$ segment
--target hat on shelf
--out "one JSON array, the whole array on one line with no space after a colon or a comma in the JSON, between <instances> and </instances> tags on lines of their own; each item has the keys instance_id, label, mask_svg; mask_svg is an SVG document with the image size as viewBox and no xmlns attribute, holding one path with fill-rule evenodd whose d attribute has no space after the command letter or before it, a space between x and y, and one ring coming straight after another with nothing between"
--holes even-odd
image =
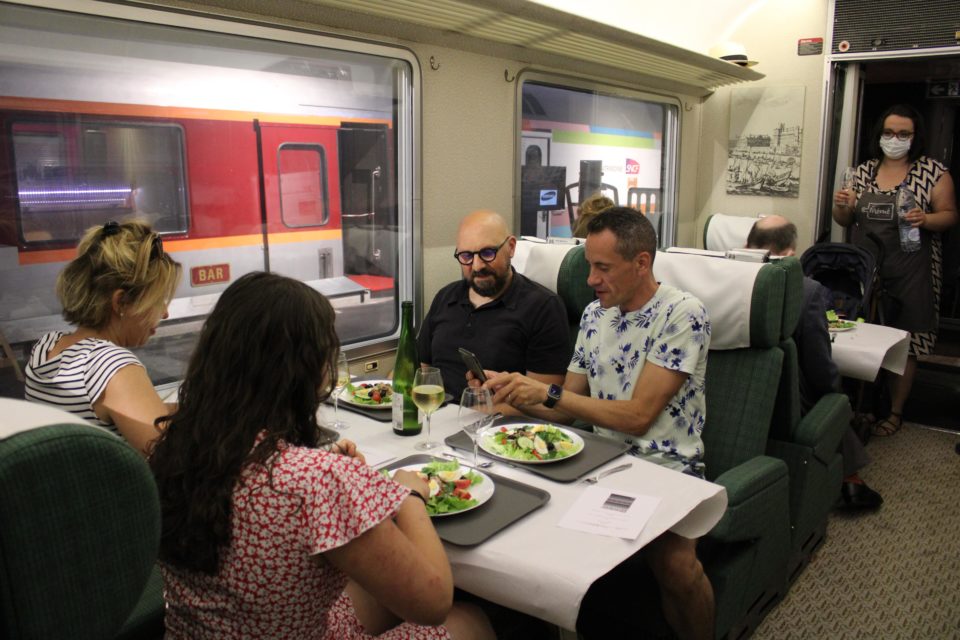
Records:
<instances>
[{"instance_id":1,"label":"hat on shelf","mask_svg":"<svg viewBox=\"0 0 960 640\"><path fill-rule=\"evenodd\" d=\"M723 42L710 48L710 55L744 67L751 67L757 64L757 61L749 59L745 47L739 43L731 42Z\"/></svg>"}]
</instances>

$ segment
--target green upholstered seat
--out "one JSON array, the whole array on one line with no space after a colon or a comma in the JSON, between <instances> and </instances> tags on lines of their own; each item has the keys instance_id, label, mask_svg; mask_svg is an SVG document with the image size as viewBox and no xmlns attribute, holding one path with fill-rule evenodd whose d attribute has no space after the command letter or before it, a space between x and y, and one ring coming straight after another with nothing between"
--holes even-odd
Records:
<instances>
[{"instance_id":1,"label":"green upholstered seat","mask_svg":"<svg viewBox=\"0 0 960 640\"><path fill-rule=\"evenodd\" d=\"M585 249L584 245L578 245L570 250L564 257L557 276L557 292L564 304L571 335L570 352L572 354L579 329L579 324L585 307L596 298L595 291L586 283L589 275L589 267L584 254Z\"/></svg>"},{"instance_id":2,"label":"green upholstered seat","mask_svg":"<svg viewBox=\"0 0 960 640\"><path fill-rule=\"evenodd\" d=\"M848 398L840 393L827 394L805 415L801 417L799 358L796 345L791 337L801 316L803 274L799 261L793 257L773 263L785 273L787 284L784 300L784 330L780 346L784 356L783 368L767 450L768 454L786 462L790 475L791 547L790 573L791 579L805 566L811 554L824 538L828 513L838 498L842 477L842 458L838 452L839 443L852 415Z\"/></svg>"},{"instance_id":3,"label":"green upholstered seat","mask_svg":"<svg viewBox=\"0 0 960 640\"><path fill-rule=\"evenodd\" d=\"M153 478L143 458L120 438L90 425L52 424L15 433L0 440L0 566L0 638L107 639L122 633L125 638L157 638L162 636L163 600L156 574L150 583L159 543L160 517L158 497Z\"/></svg>"}]
</instances>

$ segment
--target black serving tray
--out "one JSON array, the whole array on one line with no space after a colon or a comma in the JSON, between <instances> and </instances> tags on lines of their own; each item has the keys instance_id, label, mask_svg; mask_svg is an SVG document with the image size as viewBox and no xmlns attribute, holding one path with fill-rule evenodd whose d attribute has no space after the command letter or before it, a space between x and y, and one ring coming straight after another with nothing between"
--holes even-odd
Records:
<instances>
[{"instance_id":1,"label":"black serving tray","mask_svg":"<svg viewBox=\"0 0 960 640\"><path fill-rule=\"evenodd\" d=\"M547 491L482 470L493 480L495 488L493 496L486 503L475 509L459 514L431 519L440 538L447 542L461 546L471 546L479 544L545 504L551 497ZM425 464L436 458L426 454L416 454L391 463L383 468L394 469L410 465Z\"/></svg>"},{"instance_id":2,"label":"black serving tray","mask_svg":"<svg viewBox=\"0 0 960 640\"><path fill-rule=\"evenodd\" d=\"M569 458L545 464L525 464L521 462L510 461L487 454L482 448L477 449L480 454L501 464L505 464L528 471L558 482L573 482L585 476L595 469L618 457L631 447L625 442L608 438L576 428L576 432L584 441L584 449L578 454ZM455 449L472 452L473 443L462 430L444 439L446 444ZM493 424L497 426L524 423L537 423L550 424L567 429L572 428L539 419L520 416L511 416L498 419Z\"/></svg>"}]
</instances>

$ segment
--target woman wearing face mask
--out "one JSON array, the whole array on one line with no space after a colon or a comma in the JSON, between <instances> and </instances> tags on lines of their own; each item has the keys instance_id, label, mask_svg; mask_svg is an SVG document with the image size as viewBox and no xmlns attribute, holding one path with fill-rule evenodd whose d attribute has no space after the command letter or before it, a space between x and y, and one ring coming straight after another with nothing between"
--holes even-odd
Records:
<instances>
[{"instance_id":1,"label":"woman wearing face mask","mask_svg":"<svg viewBox=\"0 0 960 640\"><path fill-rule=\"evenodd\" d=\"M940 233L957 222L957 213L953 182L946 167L940 162L924 155L925 133L923 119L915 109L906 105L894 105L880 116L872 137L874 157L856 168L853 188L836 191L832 214L837 223L844 226L853 225L852 240L877 255L876 243L867 236L874 233L883 244L883 261L879 269L885 292L885 319L887 324L910 332L911 343L905 373L891 380L891 414L872 426L872 434L879 436L893 435L901 428L903 407L912 386L918 356L932 352L936 337L941 280L942 251ZM900 187L913 193L916 205L904 218L920 232L921 248L907 253L901 248L896 199Z\"/></svg>"}]
</instances>

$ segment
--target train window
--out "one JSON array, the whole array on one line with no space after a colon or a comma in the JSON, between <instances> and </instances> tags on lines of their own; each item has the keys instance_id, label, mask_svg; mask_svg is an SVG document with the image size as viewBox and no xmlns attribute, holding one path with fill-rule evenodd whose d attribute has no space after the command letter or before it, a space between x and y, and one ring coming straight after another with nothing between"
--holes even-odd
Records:
<instances>
[{"instance_id":1,"label":"train window","mask_svg":"<svg viewBox=\"0 0 960 640\"><path fill-rule=\"evenodd\" d=\"M43 119L12 122L11 133L21 234L24 243L77 241L87 228L110 220L145 219L160 233L181 233L187 230L187 212L183 158L183 131L176 125L103 122L72 114L52 120Z\"/></svg>"},{"instance_id":2,"label":"train window","mask_svg":"<svg viewBox=\"0 0 960 640\"><path fill-rule=\"evenodd\" d=\"M322 146L291 143L281 145L278 151L278 176L280 195L281 216L285 224L290 227L322 226L328 223L328 197L326 179L326 157Z\"/></svg>"},{"instance_id":3,"label":"train window","mask_svg":"<svg viewBox=\"0 0 960 640\"><path fill-rule=\"evenodd\" d=\"M660 247L672 244L675 216L676 162L678 139L678 104L676 100L609 87L554 79L538 74L525 74L521 83L519 128L520 218L521 233L533 236L571 236L576 227L580 203L593 194L602 194L618 204L632 207L649 216L658 233Z\"/></svg>"},{"instance_id":4,"label":"train window","mask_svg":"<svg viewBox=\"0 0 960 640\"><path fill-rule=\"evenodd\" d=\"M110 3L59 3L59 10L26 2L0 4L0 287L0 330L22 362L38 337L51 330L70 330L61 317L54 283L86 229L112 219L145 218L164 236L164 249L183 265L183 274L165 319L147 345L135 350L156 384L180 380L205 316L229 284L248 272L266 270L299 279L327 296L336 311L338 337L352 353L384 353L398 337L400 301L415 298L414 271L419 224L413 216L417 166L419 63L410 51L391 46L156 9L125 7L120 18ZM8 394L0 367L0 396Z\"/></svg>"}]
</instances>

